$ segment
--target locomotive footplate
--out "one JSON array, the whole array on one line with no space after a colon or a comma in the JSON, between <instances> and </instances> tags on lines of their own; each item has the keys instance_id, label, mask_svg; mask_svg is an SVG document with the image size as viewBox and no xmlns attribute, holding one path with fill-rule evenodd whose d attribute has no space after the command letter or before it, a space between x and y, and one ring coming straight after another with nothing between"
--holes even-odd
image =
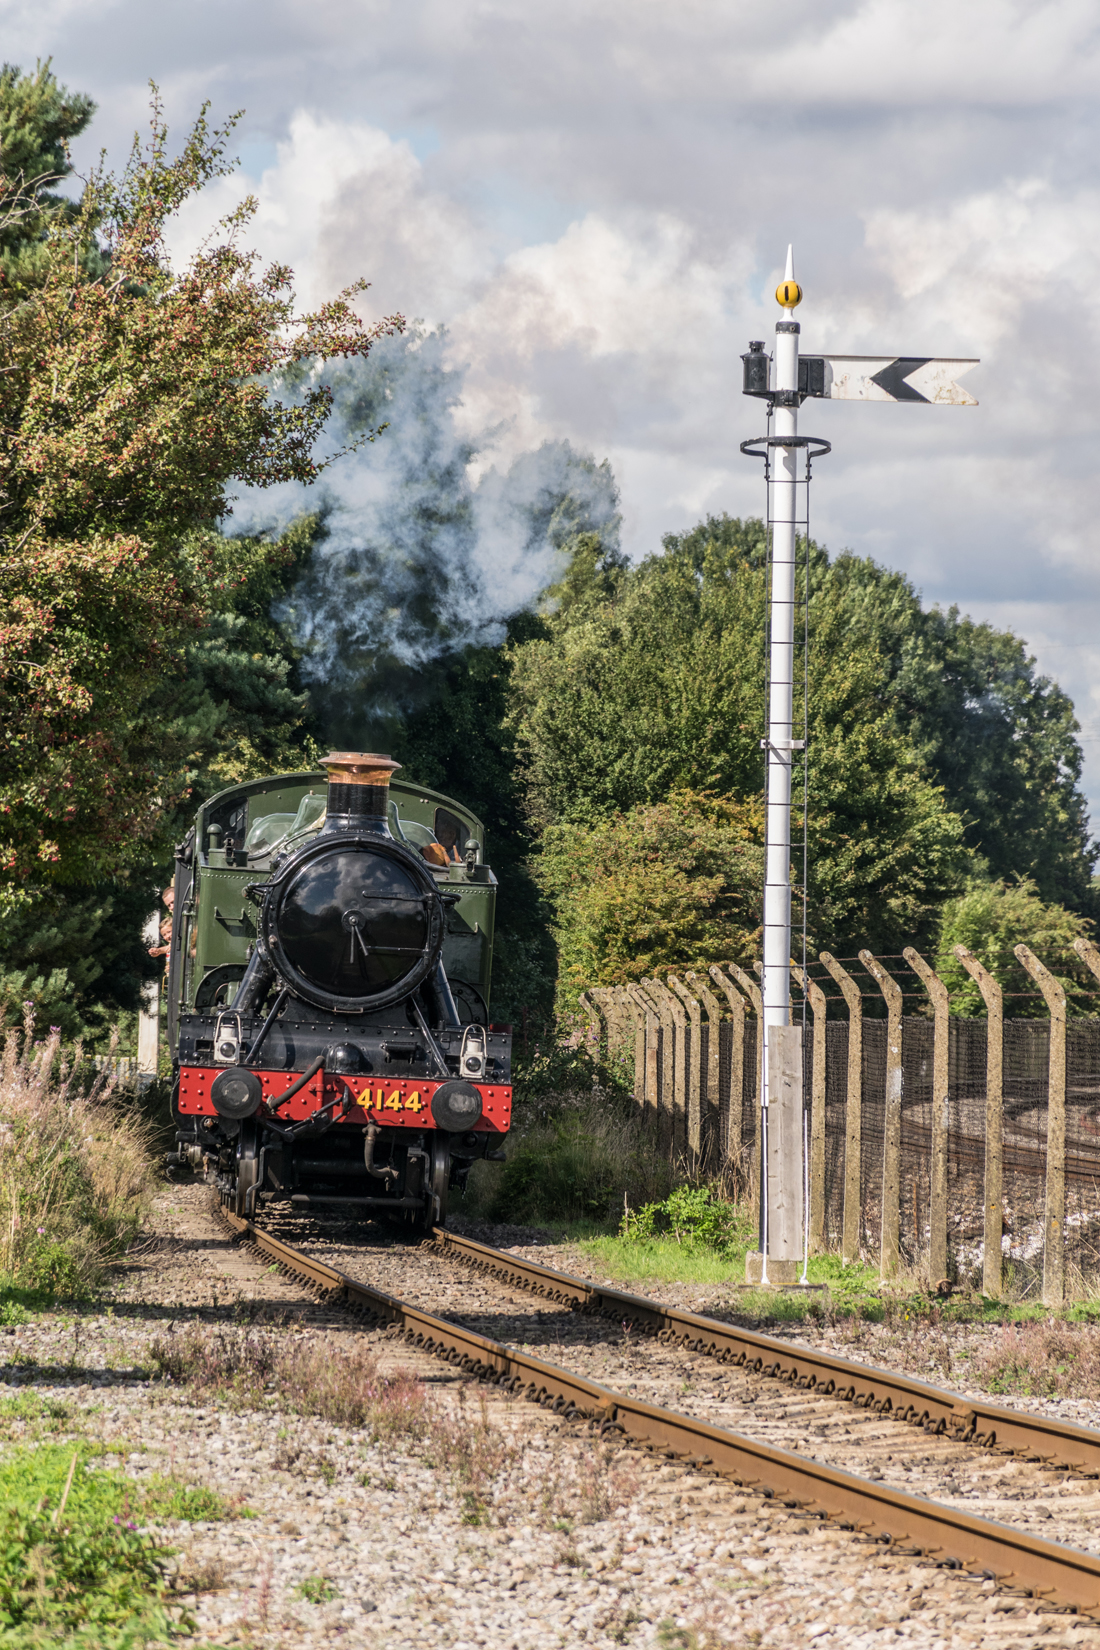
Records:
<instances>
[{"instance_id":1,"label":"locomotive footplate","mask_svg":"<svg viewBox=\"0 0 1100 1650\"><path fill-rule=\"evenodd\" d=\"M367 1125L372 1123L388 1128L434 1129L438 1126L433 1116L431 1102L437 1091L447 1086L443 1082L410 1077L388 1079L358 1074L320 1074L282 1103L278 1097L297 1083L300 1074L290 1071L253 1071L264 1091L257 1119L288 1123L306 1120L323 1108L339 1103L347 1089L355 1102L335 1124ZM177 1108L180 1116L214 1116L218 1113L210 1093L215 1078L232 1067L181 1066ZM481 1095L482 1113L470 1132L507 1134L511 1125L512 1088L508 1084L469 1084Z\"/></svg>"}]
</instances>

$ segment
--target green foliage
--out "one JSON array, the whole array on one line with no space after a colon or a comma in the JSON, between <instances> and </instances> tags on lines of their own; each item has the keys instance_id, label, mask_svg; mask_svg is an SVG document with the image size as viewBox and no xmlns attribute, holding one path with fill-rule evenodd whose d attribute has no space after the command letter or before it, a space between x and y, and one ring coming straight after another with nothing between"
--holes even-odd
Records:
<instances>
[{"instance_id":1,"label":"green foliage","mask_svg":"<svg viewBox=\"0 0 1100 1650\"><path fill-rule=\"evenodd\" d=\"M152 875L136 873L89 887L42 886L0 889L0 1025L20 1024L29 1000L38 1024L57 1025L65 1042L104 1043L114 1022L137 1011L143 978L153 971L140 933L147 914L156 901L159 883Z\"/></svg>"},{"instance_id":2,"label":"green foliage","mask_svg":"<svg viewBox=\"0 0 1100 1650\"><path fill-rule=\"evenodd\" d=\"M1044 902L1029 877L1016 882L974 883L944 906L935 967L950 992L953 1013L982 1018L986 1009L977 984L954 955L955 945L966 946L989 971L1007 994L1003 1009L1007 1017L1047 1017L1048 1011L1037 986L1013 953L1016 944L1026 944L1066 989L1068 1012L1094 1013L1095 984L1092 975L1073 948L1073 940L1086 937L1093 924L1058 904Z\"/></svg>"},{"instance_id":3,"label":"green foliage","mask_svg":"<svg viewBox=\"0 0 1100 1650\"><path fill-rule=\"evenodd\" d=\"M51 224L60 221L72 222L79 216L79 204L55 192L52 186L72 175L67 145L86 128L96 109L93 100L84 94L73 94L58 83L47 59L30 74L9 63L0 68L0 310L19 300L45 281L49 265L47 237ZM86 247L82 265L87 276L103 272L104 260L94 243Z\"/></svg>"},{"instance_id":4,"label":"green foliage","mask_svg":"<svg viewBox=\"0 0 1100 1650\"><path fill-rule=\"evenodd\" d=\"M871 644L886 666L887 698L925 768L943 790L947 806L964 819L964 844L979 854L993 879L1032 876L1043 899L1089 909L1091 873L1099 850L1088 841L1088 804L1080 789L1082 756L1073 704L1057 684L1039 674L1021 638L961 615L957 607L923 609L918 594L905 576L845 551L833 559L810 543L811 589L830 587L845 612L845 634L852 644ZM764 552L759 523L710 517L686 535L666 538L666 550L700 559L710 543L743 550L755 566Z\"/></svg>"},{"instance_id":5,"label":"green foliage","mask_svg":"<svg viewBox=\"0 0 1100 1650\"><path fill-rule=\"evenodd\" d=\"M762 810L758 802L729 803L688 791L678 791L665 803L639 806L596 823L551 825L543 833L535 874L557 914L554 933L559 947L559 1006L575 1006L576 996L586 985L610 985L641 979L657 968L703 967L726 958L751 961L759 931L758 910L763 871Z\"/></svg>"},{"instance_id":6,"label":"green foliage","mask_svg":"<svg viewBox=\"0 0 1100 1650\"><path fill-rule=\"evenodd\" d=\"M677 789L701 791L744 802L759 795L762 777L764 574L763 524L726 522L720 536L667 539L665 552L627 570L615 570L545 622L545 633L512 647L510 715L525 776L529 814L536 826L593 826L612 815L663 802ZM851 940L885 952L932 931L938 905L961 884L966 861L960 818L945 805L892 705L888 662L871 639L854 639L844 583L830 579L827 558L813 548L810 598L810 723L813 734L809 778L811 836L810 917L815 931L834 945Z\"/></svg>"},{"instance_id":7,"label":"green foliage","mask_svg":"<svg viewBox=\"0 0 1100 1650\"><path fill-rule=\"evenodd\" d=\"M315 1575L306 1578L296 1586L295 1591L305 1600L316 1605L320 1605L331 1602L339 1596L337 1588L325 1578Z\"/></svg>"},{"instance_id":8,"label":"green foliage","mask_svg":"<svg viewBox=\"0 0 1100 1650\"><path fill-rule=\"evenodd\" d=\"M0 1640L15 1647L48 1643L111 1650L173 1636L187 1621L172 1621L165 1606L169 1594L167 1550L136 1526L146 1515L139 1487L119 1474L90 1468L69 1445L41 1445L9 1452L0 1465Z\"/></svg>"},{"instance_id":9,"label":"green foliage","mask_svg":"<svg viewBox=\"0 0 1100 1650\"><path fill-rule=\"evenodd\" d=\"M191 196L229 168L224 156L230 126L212 133L202 112L177 158L170 158L159 106L154 105L150 139L118 178L100 171L88 178L78 214L50 219L42 279L32 294L0 315L6 370L0 382L0 533L4 548L0 614L6 637L0 700L7 736L0 757L1 867L23 879L91 880L119 862L138 863L160 815L151 798L170 800L156 723L132 717L133 707L179 655L217 589L234 575L215 527L227 509L227 488L234 479L256 486L317 477L313 448L330 412L330 392L319 384L280 401L272 378L301 363L364 352L394 321L366 329L351 308L354 287L313 315L297 316L287 268L258 271L239 239L255 202L245 201L181 271L167 253L165 226ZM101 240L110 261L109 275L89 280L85 262Z\"/></svg>"},{"instance_id":10,"label":"green foliage","mask_svg":"<svg viewBox=\"0 0 1100 1650\"><path fill-rule=\"evenodd\" d=\"M735 1248L743 1249L753 1235L752 1223L743 1209L716 1196L710 1187L685 1185L675 1188L666 1199L624 1212L618 1235L633 1242L646 1242L667 1234L679 1245L722 1252Z\"/></svg>"},{"instance_id":11,"label":"green foliage","mask_svg":"<svg viewBox=\"0 0 1100 1650\"><path fill-rule=\"evenodd\" d=\"M194 637L188 642L175 668L162 677L136 714L134 730L141 738L157 731L166 786L180 798L177 807L164 817L161 839L164 845L182 835L198 805L226 786L276 772L308 768L320 753L310 702L299 681L301 651L271 615L301 573L323 532L323 520L317 515L298 518L279 537L223 539L220 553L226 575Z\"/></svg>"}]
</instances>

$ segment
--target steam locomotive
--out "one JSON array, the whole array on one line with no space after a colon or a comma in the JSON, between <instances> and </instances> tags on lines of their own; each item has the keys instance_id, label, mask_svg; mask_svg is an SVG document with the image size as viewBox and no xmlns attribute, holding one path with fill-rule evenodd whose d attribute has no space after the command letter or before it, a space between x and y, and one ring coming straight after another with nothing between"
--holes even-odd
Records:
<instances>
[{"instance_id":1,"label":"steam locomotive","mask_svg":"<svg viewBox=\"0 0 1100 1650\"><path fill-rule=\"evenodd\" d=\"M392 779L400 766L386 756L340 751L322 759L323 772L280 775L231 787L205 804L177 852L168 969L168 1034L175 1074L176 1165L213 1170L224 1200L244 1217L273 1202L299 1212L332 1207L350 1213L387 1214L424 1229L445 1221L449 1186L462 1185L477 1159L500 1157L511 1111L511 1027L490 1024L488 1012L496 879L483 859L481 822L451 798Z\"/></svg>"}]
</instances>

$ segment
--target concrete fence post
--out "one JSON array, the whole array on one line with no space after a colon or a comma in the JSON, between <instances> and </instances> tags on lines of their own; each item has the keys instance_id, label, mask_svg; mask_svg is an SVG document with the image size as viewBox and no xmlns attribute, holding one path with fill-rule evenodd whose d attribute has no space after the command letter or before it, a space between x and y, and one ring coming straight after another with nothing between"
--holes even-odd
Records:
<instances>
[{"instance_id":1,"label":"concrete fence post","mask_svg":"<svg viewBox=\"0 0 1100 1650\"><path fill-rule=\"evenodd\" d=\"M680 997L690 1024L690 1040L685 1039L684 1064L686 1075L686 1134L688 1150L697 1161L702 1155L701 1078L701 1040L702 1014L700 1002L675 974L669 974L668 981L670 988Z\"/></svg>"},{"instance_id":2,"label":"concrete fence post","mask_svg":"<svg viewBox=\"0 0 1100 1650\"><path fill-rule=\"evenodd\" d=\"M748 998L752 1005L756 1020L756 1085L753 1101L753 1165L750 1183L753 1199L759 1198L760 1192L761 1146L762 1130L762 1089L764 1069L764 1030L763 999L760 986L747 972L734 963L730 962L723 965Z\"/></svg>"},{"instance_id":3,"label":"concrete fence post","mask_svg":"<svg viewBox=\"0 0 1100 1650\"><path fill-rule=\"evenodd\" d=\"M609 1018L612 1023L609 1041L617 1045L620 1057L625 1058L630 1053L633 1058L633 1097L640 1108L643 1104L644 1068L644 1022L637 1004L628 986L606 987L610 1010Z\"/></svg>"},{"instance_id":4,"label":"concrete fence post","mask_svg":"<svg viewBox=\"0 0 1100 1650\"><path fill-rule=\"evenodd\" d=\"M810 1005L813 1015L813 1045L811 1091L808 1240L810 1252L822 1252L825 1247L825 1176L826 1042L827 1000L821 988L796 964L792 964L792 973Z\"/></svg>"},{"instance_id":5,"label":"concrete fence post","mask_svg":"<svg viewBox=\"0 0 1100 1650\"><path fill-rule=\"evenodd\" d=\"M848 1010L849 1020L845 1122L845 1157L841 1249L842 1263L848 1264L856 1260L859 1254L861 1217L862 1081L862 1011L860 991L853 979L831 954L823 951L818 958L841 989Z\"/></svg>"},{"instance_id":6,"label":"concrete fence post","mask_svg":"<svg viewBox=\"0 0 1100 1650\"><path fill-rule=\"evenodd\" d=\"M644 1072L642 1086L644 1122L652 1125L660 1136L660 1083L659 1078L660 1020L655 1006L650 998L638 984L632 984L628 989L643 1020L644 1054Z\"/></svg>"},{"instance_id":7,"label":"concrete fence post","mask_svg":"<svg viewBox=\"0 0 1100 1650\"><path fill-rule=\"evenodd\" d=\"M861 949L858 957L879 986L887 1003L887 1043L880 1243L880 1275L885 1279L896 1273L900 1259L900 1181L903 1066L901 1042L902 1032L902 990L868 949Z\"/></svg>"},{"instance_id":8,"label":"concrete fence post","mask_svg":"<svg viewBox=\"0 0 1100 1650\"><path fill-rule=\"evenodd\" d=\"M987 1011L984 1200L983 1293L997 1299L1003 1290L1003 997L999 983L965 947L957 945L953 954L979 986Z\"/></svg>"},{"instance_id":9,"label":"concrete fence post","mask_svg":"<svg viewBox=\"0 0 1100 1650\"><path fill-rule=\"evenodd\" d=\"M682 1153L684 1144L683 1093L678 1071L678 1034L683 1017L683 1010L679 1002L662 982L654 978L646 978L641 984L657 1006L662 1028L662 1116L663 1130L667 1132L667 1145L673 1154Z\"/></svg>"},{"instance_id":10,"label":"concrete fence post","mask_svg":"<svg viewBox=\"0 0 1100 1650\"><path fill-rule=\"evenodd\" d=\"M709 988L706 977L696 972L689 972L686 978L706 1009L708 1026L707 1061L702 1109L703 1154L708 1161L720 1155L720 1029L722 1017L721 1004Z\"/></svg>"},{"instance_id":11,"label":"concrete fence post","mask_svg":"<svg viewBox=\"0 0 1100 1650\"><path fill-rule=\"evenodd\" d=\"M1064 989L1025 944L1014 947L1016 956L1042 992L1050 1015L1050 1037L1048 1071L1048 1119L1047 1123L1043 1303L1056 1308L1065 1302L1065 1141L1066 1081L1066 1001Z\"/></svg>"},{"instance_id":12,"label":"concrete fence post","mask_svg":"<svg viewBox=\"0 0 1100 1650\"><path fill-rule=\"evenodd\" d=\"M745 1001L729 979L717 965L710 965L707 971L726 997L732 1016L732 1050L730 1088L725 1137L720 1144L726 1161L733 1161L740 1170L743 1160L742 1142L743 1136Z\"/></svg>"},{"instance_id":13,"label":"concrete fence post","mask_svg":"<svg viewBox=\"0 0 1100 1650\"><path fill-rule=\"evenodd\" d=\"M946 1279L948 1262L947 1235L948 1108L949 1104L949 995L945 984L914 948L906 947L902 954L921 980L932 1002L934 1015L929 1223L928 1283L933 1288Z\"/></svg>"},{"instance_id":14,"label":"concrete fence post","mask_svg":"<svg viewBox=\"0 0 1100 1650\"><path fill-rule=\"evenodd\" d=\"M1074 949L1086 964L1095 977L1100 980L1100 952L1094 943L1086 939L1078 938L1073 941Z\"/></svg>"}]
</instances>

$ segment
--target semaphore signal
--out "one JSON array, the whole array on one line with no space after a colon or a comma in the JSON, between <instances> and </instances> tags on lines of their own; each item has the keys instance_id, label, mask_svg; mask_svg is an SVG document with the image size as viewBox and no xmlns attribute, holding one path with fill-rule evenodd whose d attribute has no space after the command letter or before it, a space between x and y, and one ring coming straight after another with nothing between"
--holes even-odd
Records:
<instances>
[{"instance_id":1,"label":"semaphore signal","mask_svg":"<svg viewBox=\"0 0 1100 1650\"><path fill-rule=\"evenodd\" d=\"M764 1068L760 1078L759 1251L748 1259L749 1280L794 1282L800 1255L805 1279L807 1232L803 1178L806 1153L801 1080L801 1028L790 1026L791 935L791 802L793 754L808 744L804 708L802 738L794 738L796 548L799 525L808 534L808 489L813 458L831 452L830 442L798 434L798 409L806 399L968 406L978 403L957 381L978 362L976 358L799 354L800 325L792 315L804 296L793 271L793 250L789 246L784 277L775 292L785 317L776 322L774 358L755 340L744 357L743 393L768 402L769 434L740 443L743 454L764 458L770 534L768 667L765 808L765 878L763 894L763 978Z\"/></svg>"}]
</instances>

